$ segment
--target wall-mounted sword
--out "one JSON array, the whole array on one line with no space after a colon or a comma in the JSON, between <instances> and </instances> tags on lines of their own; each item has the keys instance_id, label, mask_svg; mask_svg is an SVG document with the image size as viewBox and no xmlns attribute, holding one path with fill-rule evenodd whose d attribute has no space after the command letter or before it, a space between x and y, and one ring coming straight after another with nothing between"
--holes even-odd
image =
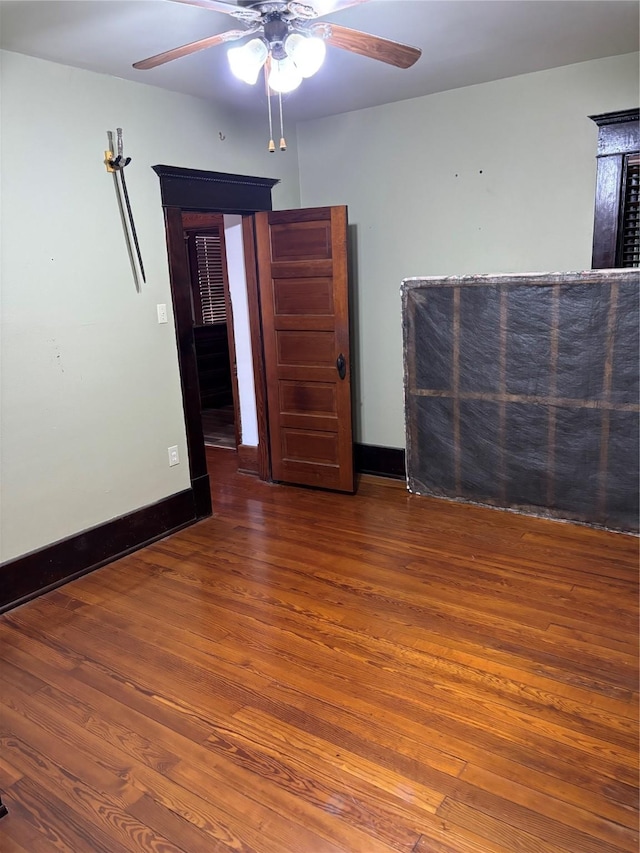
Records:
<instances>
[{"instance_id":1,"label":"wall-mounted sword","mask_svg":"<svg viewBox=\"0 0 640 853\"><path fill-rule=\"evenodd\" d=\"M122 128L117 128L117 156L113 158L113 136L111 132L108 133L111 150L105 153L105 161L108 171L113 172L120 205L122 213L122 200L120 196L120 188L118 184L118 174L120 178L120 184L125 205L132 237L143 282L146 283L146 278L134 220L126 184L124 169L131 161L130 157L124 157L123 148ZM123 220L130 255L133 259L129 238L129 233Z\"/></svg>"}]
</instances>

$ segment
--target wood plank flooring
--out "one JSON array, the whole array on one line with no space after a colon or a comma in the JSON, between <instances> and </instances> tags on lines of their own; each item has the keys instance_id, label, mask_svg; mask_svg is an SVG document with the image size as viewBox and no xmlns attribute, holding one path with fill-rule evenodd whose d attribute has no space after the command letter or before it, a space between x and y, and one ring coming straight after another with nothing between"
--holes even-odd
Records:
<instances>
[{"instance_id":1,"label":"wood plank flooring","mask_svg":"<svg viewBox=\"0 0 640 853\"><path fill-rule=\"evenodd\" d=\"M236 438L234 420L234 409L233 404L215 409L206 409L202 411L201 416L205 446L219 447L236 448Z\"/></svg>"},{"instance_id":2,"label":"wood plank flooring","mask_svg":"<svg viewBox=\"0 0 640 853\"><path fill-rule=\"evenodd\" d=\"M399 483L363 477L357 497L263 484L234 470L235 453L209 450L216 516L1 616L0 792L10 814L0 821L0 849L5 853L152 851L156 853L604 853L635 853L638 849L638 540L629 536L413 496Z\"/></svg>"}]
</instances>

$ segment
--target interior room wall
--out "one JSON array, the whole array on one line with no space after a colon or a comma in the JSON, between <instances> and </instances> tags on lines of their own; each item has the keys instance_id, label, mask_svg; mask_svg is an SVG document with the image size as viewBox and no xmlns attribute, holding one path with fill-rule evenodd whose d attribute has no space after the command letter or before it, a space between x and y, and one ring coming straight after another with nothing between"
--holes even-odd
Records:
<instances>
[{"instance_id":1,"label":"interior room wall","mask_svg":"<svg viewBox=\"0 0 640 853\"><path fill-rule=\"evenodd\" d=\"M198 99L5 51L1 55L2 336L1 445L1 560L9 560L179 492L190 485L159 182L150 166L157 164L281 178L273 193L274 207L286 208L300 205L295 139L285 157L267 154L263 129ZM117 207L112 177L103 164L108 129L124 128L125 153L133 158L126 175L147 277L140 292L136 292ZM181 464L169 468L167 448L177 444ZM158 325L156 304L168 305L169 324Z\"/></svg>"},{"instance_id":2,"label":"interior room wall","mask_svg":"<svg viewBox=\"0 0 640 853\"><path fill-rule=\"evenodd\" d=\"M400 284L403 278L414 276L585 269L590 267L596 164L597 127L587 116L639 105L638 54L630 54L529 74L305 123L298 125L301 206L348 204L354 271L356 426L357 441L396 448L405 445L403 390Z\"/></svg>"}]
</instances>

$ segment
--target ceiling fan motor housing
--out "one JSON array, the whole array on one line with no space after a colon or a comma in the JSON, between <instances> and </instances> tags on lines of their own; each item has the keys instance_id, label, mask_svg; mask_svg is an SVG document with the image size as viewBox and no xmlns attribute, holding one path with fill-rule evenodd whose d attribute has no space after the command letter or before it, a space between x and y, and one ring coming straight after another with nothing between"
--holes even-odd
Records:
<instances>
[{"instance_id":1,"label":"ceiling fan motor housing","mask_svg":"<svg viewBox=\"0 0 640 853\"><path fill-rule=\"evenodd\" d=\"M264 36L270 47L273 57L278 60L284 59L286 55L284 48L284 42L289 32L289 25L282 17L280 13L274 12L266 17L264 21Z\"/></svg>"}]
</instances>

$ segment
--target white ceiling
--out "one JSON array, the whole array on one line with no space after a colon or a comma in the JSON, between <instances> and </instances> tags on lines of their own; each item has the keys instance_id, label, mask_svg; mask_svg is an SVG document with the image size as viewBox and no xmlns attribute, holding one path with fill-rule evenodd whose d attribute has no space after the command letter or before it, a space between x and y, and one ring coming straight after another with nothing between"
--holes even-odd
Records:
<instances>
[{"instance_id":1,"label":"white ceiling","mask_svg":"<svg viewBox=\"0 0 640 853\"><path fill-rule=\"evenodd\" d=\"M364 4L326 16L326 20L420 47L424 54L413 68L403 70L329 46L322 71L286 98L288 118L299 120L329 115L592 59L639 50L639 3L635 0L372 0ZM227 45L215 47L146 72L131 68L133 62L196 39L239 27L231 16L166 0L1 0L0 5L0 46L6 49L195 96L262 114L265 96L263 86L248 87L231 76L226 59Z\"/></svg>"}]
</instances>

